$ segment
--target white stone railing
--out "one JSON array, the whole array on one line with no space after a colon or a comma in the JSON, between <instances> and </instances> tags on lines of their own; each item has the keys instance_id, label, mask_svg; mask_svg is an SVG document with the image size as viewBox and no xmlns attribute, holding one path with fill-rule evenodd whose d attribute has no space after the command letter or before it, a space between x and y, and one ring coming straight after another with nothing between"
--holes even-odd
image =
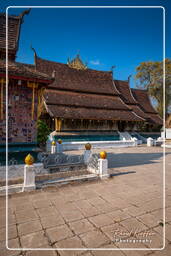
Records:
<instances>
[{"instance_id":1,"label":"white stone railing","mask_svg":"<svg viewBox=\"0 0 171 256\"><path fill-rule=\"evenodd\" d=\"M109 148L114 148L127 147L131 147L135 146L135 142L132 140L123 141L119 140L120 141L92 141L90 142L92 146L93 149L98 149L104 148L102 149ZM87 141L78 141L76 142L64 142L62 143L63 147L63 151L76 150L81 150L85 149L85 143L86 145ZM46 147L47 152L50 152L51 150L51 141L48 141Z\"/></svg>"}]
</instances>

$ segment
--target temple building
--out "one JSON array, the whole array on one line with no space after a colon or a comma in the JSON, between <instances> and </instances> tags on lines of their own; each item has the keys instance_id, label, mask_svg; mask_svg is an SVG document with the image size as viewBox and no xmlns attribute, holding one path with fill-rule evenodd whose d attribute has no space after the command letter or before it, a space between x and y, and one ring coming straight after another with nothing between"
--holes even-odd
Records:
<instances>
[{"instance_id":1,"label":"temple building","mask_svg":"<svg viewBox=\"0 0 171 256\"><path fill-rule=\"evenodd\" d=\"M28 11L24 11L21 15L17 16L9 16L9 26L8 33L9 31L8 46L8 81L6 81L6 68L5 33L6 26L5 25L6 18L4 14L0 14L0 143L5 143L6 137L6 103L7 103L8 107L8 143L19 142L36 142L37 132L36 124L39 116L41 98L43 94L43 90L51 83L53 79L47 75L40 72L35 69L34 65L19 63L15 61L18 48L19 41L20 27L22 23L24 15L28 13ZM8 92L8 101L6 102L6 96L6 92Z\"/></svg>"},{"instance_id":2,"label":"temple building","mask_svg":"<svg viewBox=\"0 0 171 256\"><path fill-rule=\"evenodd\" d=\"M35 53L35 64L36 70L45 73L54 77L54 82L46 88L43 99L44 109L41 116L48 124L51 129L59 132L72 131L104 131L108 132L115 131L130 131L141 130L141 127L146 125L147 129L162 126L162 120L152 106L148 95L147 91L143 90L130 89L129 82L125 81L113 80L112 72L92 70L87 68L78 56L74 59L66 64L46 60L39 58Z\"/></svg>"},{"instance_id":3,"label":"temple building","mask_svg":"<svg viewBox=\"0 0 171 256\"><path fill-rule=\"evenodd\" d=\"M8 91L8 141L12 143L17 142L35 142L37 133L36 123L38 119L44 120L53 132L55 130L59 133L75 132L80 133L87 133L96 132L109 133L117 131L139 131L144 127L149 131L155 129L160 129L162 125L162 120L152 106L148 94L146 90L131 89L128 81L122 81L114 79L111 71L99 71L90 69L84 64L79 55L65 64L43 59L37 56L34 50L34 58L35 62L33 65L16 62L16 56L19 45L19 38L21 25L24 19L24 15L29 13L29 10L22 12L19 16L8 16L8 81L6 81L6 71L5 20L6 18L4 14L0 14L0 114L0 143L4 143L6 135L6 92ZM7 84L9 89L6 90Z\"/></svg>"}]
</instances>

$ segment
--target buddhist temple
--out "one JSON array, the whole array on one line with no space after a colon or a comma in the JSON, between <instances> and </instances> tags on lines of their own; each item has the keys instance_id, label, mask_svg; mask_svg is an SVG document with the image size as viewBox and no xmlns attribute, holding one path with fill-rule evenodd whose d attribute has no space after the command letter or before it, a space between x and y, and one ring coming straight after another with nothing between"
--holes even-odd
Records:
<instances>
[{"instance_id":1,"label":"buddhist temple","mask_svg":"<svg viewBox=\"0 0 171 256\"><path fill-rule=\"evenodd\" d=\"M45 87L52 82L53 79L47 75L40 72L35 69L34 65L19 63L15 61L18 48L19 42L20 27L23 21L24 15L29 13L29 11L24 11L21 15L17 16L9 16L8 21L9 21L8 32L9 36L8 41L8 81L6 81L6 48L5 44L6 40L5 24L6 18L4 14L0 14L0 143L5 143L6 139L6 105L8 110L8 143L19 142L36 142L36 132L37 130L36 125L39 114L41 98ZM8 100L6 103L6 92L8 92Z\"/></svg>"},{"instance_id":2,"label":"buddhist temple","mask_svg":"<svg viewBox=\"0 0 171 256\"><path fill-rule=\"evenodd\" d=\"M87 133L96 132L109 133L117 131L139 131L145 126L147 130L160 129L162 125L162 120L151 104L148 94L146 90L131 89L128 81L115 80L111 71L102 71L90 69L81 59L79 55L72 59L68 59L66 64L43 59L34 52L34 65L16 62L16 56L19 45L20 29L26 15L31 10L26 10L18 16L12 15L8 17L8 81L6 81L6 38L5 23L6 19L5 14L0 14L0 112L0 143L5 143L6 133L6 103L8 108L8 141L12 143L17 142L36 142L37 129L36 126L38 119L44 120L52 131L56 131L60 133L67 132ZM6 92L8 92L8 102L6 102Z\"/></svg>"}]
</instances>

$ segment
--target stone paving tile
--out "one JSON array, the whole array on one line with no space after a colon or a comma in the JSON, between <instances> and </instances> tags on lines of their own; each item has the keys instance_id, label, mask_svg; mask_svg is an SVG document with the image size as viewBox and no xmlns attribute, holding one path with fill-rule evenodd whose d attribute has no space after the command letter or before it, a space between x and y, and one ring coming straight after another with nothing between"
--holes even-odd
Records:
<instances>
[{"instance_id":1,"label":"stone paving tile","mask_svg":"<svg viewBox=\"0 0 171 256\"><path fill-rule=\"evenodd\" d=\"M17 211L16 213L16 217L17 223L20 223L29 221L34 220L38 218L38 215L37 215L35 210L20 210L22 211Z\"/></svg>"},{"instance_id":2,"label":"stone paving tile","mask_svg":"<svg viewBox=\"0 0 171 256\"><path fill-rule=\"evenodd\" d=\"M16 218L14 214L8 214L8 225L16 224ZM6 226L6 215L5 214L1 214L0 219L0 228L2 228Z\"/></svg>"},{"instance_id":3,"label":"stone paving tile","mask_svg":"<svg viewBox=\"0 0 171 256\"><path fill-rule=\"evenodd\" d=\"M10 209L12 209L16 212L23 210L33 210L33 206L31 202L25 202L21 204L21 202L19 205L19 202L16 204L13 202L12 208Z\"/></svg>"},{"instance_id":4,"label":"stone paving tile","mask_svg":"<svg viewBox=\"0 0 171 256\"><path fill-rule=\"evenodd\" d=\"M91 207L83 209L81 209L81 211L85 218L86 216L86 218L101 214L102 212L98 209L92 206Z\"/></svg>"},{"instance_id":5,"label":"stone paving tile","mask_svg":"<svg viewBox=\"0 0 171 256\"><path fill-rule=\"evenodd\" d=\"M131 218L131 216L125 212L120 210L115 210L117 211L113 211L106 214L111 218L112 218L113 222L120 222L126 219Z\"/></svg>"},{"instance_id":6,"label":"stone paving tile","mask_svg":"<svg viewBox=\"0 0 171 256\"><path fill-rule=\"evenodd\" d=\"M107 238L108 236L109 238L112 242L115 242L116 239L123 238L131 236L130 235L127 229L118 223L114 223L116 224L109 225L101 228L102 232L106 234Z\"/></svg>"},{"instance_id":7,"label":"stone paving tile","mask_svg":"<svg viewBox=\"0 0 171 256\"><path fill-rule=\"evenodd\" d=\"M19 224L18 226L18 230L19 236L21 236L32 233L37 231L41 231L42 229L41 223L40 220L32 220L34 221Z\"/></svg>"},{"instance_id":8,"label":"stone paving tile","mask_svg":"<svg viewBox=\"0 0 171 256\"><path fill-rule=\"evenodd\" d=\"M46 208L40 208L36 209L36 211L39 217L43 218L44 217L53 215L57 215L58 217L59 214L54 206L50 206Z\"/></svg>"},{"instance_id":9,"label":"stone paving tile","mask_svg":"<svg viewBox=\"0 0 171 256\"><path fill-rule=\"evenodd\" d=\"M91 203L87 200L80 200L76 202L75 203L76 207L78 207L80 209L84 209L92 207Z\"/></svg>"},{"instance_id":10,"label":"stone paving tile","mask_svg":"<svg viewBox=\"0 0 171 256\"><path fill-rule=\"evenodd\" d=\"M171 248L171 244L166 244L165 248L162 250L154 251L154 254L150 255L153 256L170 256Z\"/></svg>"},{"instance_id":11,"label":"stone paving tile","mask_svg":"<svg viewBox=\"0 0 171 256\"><path fill-rule=\"evenodd\" d=\"M41 218L41 223L44 229L46 229L52 227L58 226L63 224L65 223L63 218L59 215L53 215L49 216Z\"/></svg>"},{"instance_id":12,"label":"stone paving tile","mask_svg":"<svg viewBox=\"0 0 171 256\"><path fill-rule=\"evenodd\" d=\"M150 256L154 256L153 252L150 250L146 248L147 249L142 250L144 249L140 250L135 250L137 249L131 250L124 250L124 255L129 256L144 256L149 255Z\"/></svg>"},{"instance_id":13,"label":"stone paving tile","mask_svg":"<svg viewBox=\"0 0 171 256\"><path fill-rule=\"evenodd\" d=\"M125 255L124 252L123 252L117 248L114 244L108 244L110 245L105 245L103 248L105 249L101 250L96 251L98 250L93 250L92 253L94 256L123 256ZM113 249L114 250L109 250L109 249Z\"/></svg>"},{"instance_id":14,"label":"stone paving tile","mask_svg":"<svg viewBox=\"0 0 171 256\"><path fill-rule=\"evenodd\" d=\"M163 246L163 238L164 237L160 236L156 231L153 236L150 237L152 241L151 243L145 244L150 248L162 248Z\"/></svg>"},{"instance_id":15,"label":"stone paving tile","mask_svg":"<svg viewBox=\"0 0 171 256\"><path fill-rule=\"evenodd\" d=\"M34 208L46 208L52 205L53 204L49 201L51 200L45 199L47 200L38 199L40 200L33 201L33 204Z\"/></svg>"},{"instance_id":16,"label":"stone paving tile","mask_svg":"<svg viewBox=\"0 0 171 256\"><path fill-rule=\"evenodd\" d=\"M22 236L20 238L22 248L40 248L42 247L46 248L48 245L48 240L43 231L39 231L34 233L33 233Z\"/></svg>"},{"instance_id":17,"label":"stone paving tile","mask_svg":"<svg viewBox=\"0 0 171 256\"><path fill-rule=\"evenodd\" d=\"M146 226L141 222L136 219L137 218L130 218L128 219L127 219L121 222L121 225L125 227L129 232L133 231L137 231L140 232L148 229L147 226Z\"/></svg>"},{"instance_id":18,"label":"stone paving tile","mask_svg":"<svg viewBox=\"0 0 171 256\"><path fill-rule=\"evenodd\" d=\"M9 225L8 230L8 237L9 241L11 239L17 238L18 234L17 235L17 230L16 225ZM0 241L5 241L6 239L6 227L5 227L1 229L0 230Z\"/></svg>"},{"instance_id":19,"label":"stone paving tile","mask_svg":"<svg viewBox=\"0 0 171 256\"><path fill-rule=\"evenodd\" d=\"M72 231L77 235L87 232L91 230L95 229L93 225L86 219L83 219L81 220L69 223L69 226Z\"/></svg>"},{"instance_id":20,"label":"stone paving tile","mask_svg":"<svg viewBox=\"0 0 171 256\"><path fill-rule=\"evenodd\" d=\"M109 225L114 223L114 221L106 214L102 214L100 215L99 215L92 217L89 218L89 221L94 224L97 228Z\"/></svg>"},{"instance_id":21,"label":"stone paving tile","mask_svg":"<svg viewBox=\"0 0 171 256\"><path fill-rule=\"evenodd\" d=\"M82 243L82 242L78 236L73 236L75 237L68 238L64 240L60 241L56 243L55 243L54 247L59 248L85 248L85 247ZM70 251L64 250L59 250L58 253L62 256L68 256L66 255L72 256L79 255L83 253L85 251L83 250L68 250Z\"/></svg>"},{"instance_id":22,"label":"stone paving tile","mask_svg":"<svg viewBox=\"0 0 171 256\"><path fill-rule=\"evenodd\" d=\"M154 215L153 215L149 213L146 214L138 217L136 218L147 226L151 228L152 227L158 226L158 225L160 221L160 219Z\"/></svg>"},{"instance_id":23,"label":"stone paving tile","mask_svg":"<svg viewBox=\"0 0 171 256\"><path fill-rule=\"evenodd\" d=\"M43 250L45 251L41 250L42 251L38 250L34 251L36 250L32 251L28 251L26 252L26 256L58 256L57 253L57 251L47 250Z\"/></svg>"},{"instance_id":24,"label":"stone paving tile","mask_svg":"<svg viewBox=\"0 0 171 256\"><path fill-rule=\"evenodd\" d=\"M103 233L98 230L93 230L95 231L90 231L86 233L79 235L81 239L87 248L92 248L103 247L104 245L109 243L110 241Z\"/></svg>"},{"instance_id":25,"label":"stone paving tile","mask_svg":"<svg viewBox=\"0 0 171 256\"><path fill-rule=\"evenodd\" d=\"M98 205L106 203L106 202L107 201L102 198L98 196L98 197L89 198L88 201L89 202L94 206L96 207Z\"/></svg>"},{"instance_id":26,"label":"stone paving tile","mask_svg":"<svg viewBox=\"0 0 171 256\"><path fill-rule=\"evenodd\" d=\"M100 204L95 207L102 213L107 213L115 210L118 209L118 208L109 203L103 203L105 204Z\"/></svg>"},{"instance_id":27,"label":"stone paving tile","mask_svg":"<svg viewBox=\"0 0 171 256\"><path fill-rule=\"evenodd\" d=\"M62 225L56 227L50 228L46 230L46 233L49 238L49 239L51 242L52 243L58 242L59 241L73 236L73 234L71 230L70 230L66 224Z\"/></svg>"},{"instance_id":28,"label":"stone paving tile","mask_svg":"<svg viewBox=\"0 0 171 256\"><path fill-rule=\"evenodd\" d=\"M13 239L9 239L8 242L8 247L11 248L20 248L20 246L19 239L17 238Z\"/></svg>"},{"instance_id":29,"label":"stone paving tile","mask_svg":"<svg viewBox=\"0 0 171 256\"><path fill-rule=\"evenodd\" d=\"M81 219L85 218L84 217L84 215L77 209L75 210L70 210L62 211L61 214L63 218L64 218L66 222L70 222L75 221Z\"/></svg>"},{"instance_id":30,"label":"stone paving tile","mask_svg":"<svg viewBox=\"0 0 171 256\"><path fill-rule=\"evenodd\" d=\"M165 236L167 240L171 243L171 225L170 224L166 224L165 228ZM157 232L160 236L163 236L163 230L164 228L161 226L159 226L153 229L153 230Z\"/></svg>"},{"instance_id":31,"label":"stone paving tile","mask_svg":"<svg viewBox=\"0 0 171 256\"><path fill-rule=\"evenodd\" d=\"M134 217L136 216L140 216L148 212L146 211L148 210L143 209L140 207L131 206L129 207L124 209L123 211L127 214Z\"/></svg>"}]
</instances>

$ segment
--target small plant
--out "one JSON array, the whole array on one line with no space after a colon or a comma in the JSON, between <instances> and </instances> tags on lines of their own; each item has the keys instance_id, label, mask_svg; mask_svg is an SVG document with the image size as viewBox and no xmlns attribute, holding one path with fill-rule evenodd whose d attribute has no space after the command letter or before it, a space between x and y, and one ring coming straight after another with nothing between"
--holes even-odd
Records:
<instances>
[{"instance_id":1,"label":"small plant","mask_svg":"<svg viewBox=\"0 0 171 256\"><path fill-rule=\"evenodd\" d=\"M37 125L37 141L39 145L45 145L46 142L49 134L50 133L50 129L49 128L45 122L41 120L38 120Z\"/></svg>"}]
</instances>

